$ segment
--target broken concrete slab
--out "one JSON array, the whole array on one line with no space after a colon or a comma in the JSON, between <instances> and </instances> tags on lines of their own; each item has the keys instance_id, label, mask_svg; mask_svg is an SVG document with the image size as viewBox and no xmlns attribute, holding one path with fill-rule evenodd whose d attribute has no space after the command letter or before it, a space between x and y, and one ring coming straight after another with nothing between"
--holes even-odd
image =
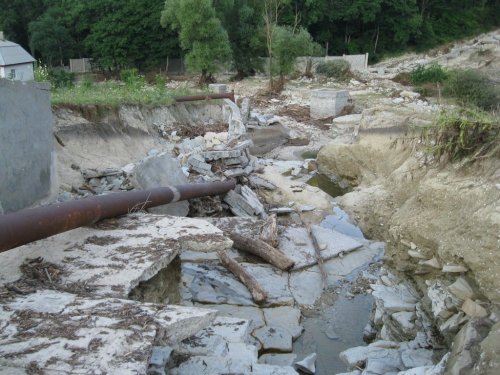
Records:
<instances>
[{"instance_id":1,"label":"broken concrete slab","mask_svg":"<svg viewBox=\"0 0 500 375\"><path fill-rule=\"evenodd\" d=\"M223 317L231 317L241 319L248 320L250 325L250 332L258 328L263 327L266 323L264 319L263 310L257 307L222 304L213 305L209 304L200 305L198 306L213 310L218 311L218 316Z\"/></svg>"},{"instance_id":2,"label":"broken concrete slab","mask_svg":"<svg viewBox=\"0 0 500 375\"><path fill-rule=\"evenodd\" d=\"M267 294L267 300L264 306L281 306L286 305L290 306L294 304L294 299L288 285L288 273L278 270L270 265L264 264L241 263L241 266L258 281L262 288Z\"/></svg>"},{"instance_id":3,"label":"broken concrete slab","mask_svg":"<svg viewBox=\"0 0 500 375\"><path fill-rule=\"evenodd\" d=\"M242 374L251 373L252 367L252 362L235 361L231 358L228 357L224 358L216 356L196 356L190 358L177 367L169 371L169 374L174 375L197 374Z\"/></svg>"},{"instance_id":4,"label":"broken concrete slab","mask_svg":"<svg viewBox=\"0 0 500 375\"><path fill-rule=\"evenodd\" d=\"M298 375L298 374L293 367L289 366L281 366L265 364L256 364L252 366L252 374L267 375Z\"/></svg>"},{"instance_id":5,"label":"broken concrete slab","mask_svg":"<svg viewBox=\"0 0 500 375\"><path fill-rule=\"evenodd\" d=\"M374 284L370 284L371 288L373 289L372 294L375 298L381 302L384 310L388 313L393 313L403 311L414 312L418 301L416 297L410 292L409 288L402 284L395 287L390 287Z\"/></svg>"},{"instance_id":6,"label":"broken concrete slab","mask_svg":"<svg viewBox=\"0 0 500 375\"><path fill-rule=\"evenodd\" d=\"M313 243L306 228L291 228L287 228L282 237L280 242L279 249L291 259L294 261L294 270L301 269L318 263ZM350 237L335 231L327 229L314 225L312 228L312 232L316 239L320 247L323 260L327 260L337 256L340 254L349 252L362 247L362 243Z\"/></svg>"},{"instance_id":7,"label":"broken concrete slab","mask_svg":"<svg viewBox=\"0 0 500 375\"><path fill-rule=\"evenodd\" d=\"M357 239L365 245L355 251L353 251L348 253L342 257L336 257L326 261L323 265L328 276L328 285L333 287L338 278L350 275L356 270L373 262L380 258L384 252L385 244L381 242L377 242Z\"/></svg>"},{"instance_id":8,"label":"broken concrete slab","mask_svg":"<svg viewBox=\"0 0 500 375\"><path fill-rule=\"evenodd\" d=\"M271 182L262 177L255 174L252 174L248 176L249 183L252 188L259 189L273 190L277 189L277 186Z\"/></svg>"},{"instance_id":9,"label":"broken concrete slab","mask_svg":"<svg viewBox=\"0 0 500 375\"><path fill-rule=\"evenodd\" d=\"M247 306L255 306L251 295L246 286L240 282L224 267L213 264L204 264L182 263L182 274L181 293L182 297L185 302L192 302L216 304L220 303L227 304Z\"/></svg>"},{"instance_id":10,"label":"broken concrete slab","mask_svg":"<svg viewBox=\"0 0 500 375\"><path fill-rule=\"evenodd\" d=\"M282 352L292 352L292 335L290 334L284 329L280 327L276 327L264 326L254 331L252 335L260 341L264 350L270 350Z\"/></svg>"},{"instance_id":11,"label":"broken concrete slab","mask_svg":"<svg viewBox=\"0 0 500 375\"><path fill-rule=\"evenodd\" d=\"M169 343L181 340L208 325L217 312L208 310L175 306L164 306L113 298L79 297L72 294L50 290L41 290L33 294L17 297L12 301L5 302L0 308L0 320L10 322L0 329L0 353L3 365L26 369L34 363L39 368L48 373L110 373L129 374L146 373L154 345Z\"/></svg>"},{"instance_id":12,"label":"broken concrete slab","mask_svg":"<svg viewBox=\"0 0 500 375\"><path fill-rule=\"evenodd\" d=\"M228 343L245 343L248 339L250 331L250 322L243 319L228 317L218 317L213 320L211 324L189 337L181 341L176 347L177 353L192 355L217 356L225 356L229 355L228 350ZM255 352L255 361L257 360L257 356Z\"/></svg>"},{"instance_id":13,"label":"broken concrete slab","mask_svg":"<svg viewBox=\"0 0 500 375\"><path fill-rule=\"evenodd\" d=\"M290 275L289 284L290 290L296 302L302 307L312 307L318 301L322 294L323 288L323 280L318 266L314 266L306 269L291 273Z\"/></svg>"},{"instance_id":14,"label":"broken concrete slab","mask_svg":"<svg viewBox=\"0 0 500 375\"><path fill-rule=\"evenodd\" d=\"M241 186L241 188L234 190L229 191L224 197L223 201L228 204L231 211L237 216L243 217L247 217L258 216L265 219L267 215L263 206L256 195L251 189L246 186Z\"/></svg>"},{"instance_id":15,"label":"broken concrete slab","mask_svg":"<svg viewBox=\"0 0 500 375\"><path fill-rule=\"evenodd\" d=\"M288 306L282 306L284 307L268 308L263 309L264 316L265 320L267 326L275 327L279 327L284 329L290 333L294 339L298 338L302 334L303 328L300 324L301 314L300 309Z\"/></svg>"},{"instance_id":16,"label":"broken concrete slab","mask_svg":"<svg viewBox=\"0 0 500 375\"><path fill-rule=\"evenodd\" d=\"M199 154L193 154L187 159L187 163L188 163L191 169L199 173L199 174L206 175L211 177L214 176L214 175L211 169L212 165L205 162L205 159Z\"/></svg>"},{"instance_id":17,"label":"broken concrete slab","mask_svg":"<svg viewBox=\"0 0 500 375\"><path fill-rule=\"evenodd\" d=\"M141 189L148 189L167 186L173 186L189 183L181 168L179 161L166 153L162 153L155 156L149 157L134 166L132 181L134 186ZM166 214L176 216L187 216L189 209L189 202L185 201L181 201L151 208L150 207L149 212L160 214Z\"/></svg>"},{"instance_id":18,"label":"broken concrete slab","mask_svg":"<svg viewBox=\"0 0 500 375\"><path fill-rule=\"evenodd\" d=\"M202 154L202 155L206 161L214 161L222 159L238 158L242 155L240 150L224 150L220 151L207 151Z\"/></svg>"},{"instance_id":19,"label":"broken concrete slab","mask_svg":"<svg viewBox=\"0 0 500 375\"><path fill-rule=\"evenodd\" d=\"M219 229L203 220L137 213L114 219L105 220L91 228L80 228L29 244L0 254L0 283L14 282L23 276L19 266L28 258L36 258L42 255L47 262L54 263L62 269L60 285L84 286L96 295L124 298L142 281L146 281L168 265L181 249L187 248L192 250L230 248L231 244Z\"/></svg>"},{"instance_id":20,"label":"broken concrete slab","mask_svg":"<svg viewBox=\"0 0 500 375\"><path fill-rule=\"evenodd\" d=\"M264 364L279 366L292 366L295 361L297 357L297 354L291 353L270 353L262 355L259 359L259 363Z\"/></svg>"}]
</instances>

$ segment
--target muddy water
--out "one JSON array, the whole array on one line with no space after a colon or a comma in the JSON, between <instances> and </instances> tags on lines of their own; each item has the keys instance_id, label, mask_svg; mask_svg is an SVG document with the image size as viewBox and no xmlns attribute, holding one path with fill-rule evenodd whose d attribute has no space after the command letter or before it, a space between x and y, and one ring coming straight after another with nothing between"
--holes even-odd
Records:
<instances>
[{"instance_id":1,"label":"muddy water","mask_svg":"<svg viewBox=\"0 0 500 375\"><path fill-rule=\"evenodd\" d=\"M317 353L316 366L316 375L327 375L345 372L347 367L339 358L339 353L349 348L365 344L363 340L363 328L368 323L373 303L373 297L369 295L356 295L351 300L342 295L346 290L344 289L333 304L325 306L321 312L308 317L306 312L303 322L304 331L294 344L293 351L300 358L304 357L313 352Z\"/></svg>"},{"instance_id":2,"label":"muddy water","mask_svg":"<svg viewBox=\"0 0 500 375\"><path fill-rule=\"evenodd\" d=\"M319 188L326 193L333 197L341 196L350 190L343 188L337 183L333 181L323 174L316 174L306 182L310 185Z\"/></svg>"}]
</instances>

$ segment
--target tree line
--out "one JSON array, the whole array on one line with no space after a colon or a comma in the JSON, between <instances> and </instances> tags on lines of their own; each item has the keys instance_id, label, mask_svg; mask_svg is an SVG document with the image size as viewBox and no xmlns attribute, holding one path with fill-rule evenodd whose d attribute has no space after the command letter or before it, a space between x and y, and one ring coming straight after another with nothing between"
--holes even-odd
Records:
<instances>
[{"instance_id":1,"label":"tree line","mask_svg":"<svg viewBox=\"0 0 500 375\"><path fill-rule=\"evenodd\" d=\"M499 25L500 0L89 0L0 0L0 28L8 39L20 44L51 67L66 64L69 58L91 57L101 69L113 71L133 67L143 70L152 70L165 65L167 57L185 57L189 67L209 76L219 64L230 63L240 76L248 75L260 67L258 57L273 55L273 49L282 54L283 62L295 54L286 52L291 37L298 38L296 44L290 42L290 48L309 54L336 54L370 53L372 61L385 55L407 50L422 50L488 30ZM282 50L276 50L276 40L282 44ZM303 42L310 38L316 42L310 44ZM269 38L274 39L275 49Z\"/></svg>"}]
</instances>

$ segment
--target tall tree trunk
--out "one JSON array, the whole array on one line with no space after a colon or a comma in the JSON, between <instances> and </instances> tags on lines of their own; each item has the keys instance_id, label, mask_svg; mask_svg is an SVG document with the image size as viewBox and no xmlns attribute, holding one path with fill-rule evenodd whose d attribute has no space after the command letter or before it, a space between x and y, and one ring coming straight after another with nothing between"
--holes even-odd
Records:
<instances>
[{"instance_id":1,"label":"tall tree trunk","mask_svg":"<svg viewBox=\"0 0 500 375\"><path fill-rule=\"evenodd\" d=\"M373 53L376 54L376 52L378 44L379 36L380 27L381 26L377 25L377 29L374 43L374 48Z\"/></svg>"}]
</instances>

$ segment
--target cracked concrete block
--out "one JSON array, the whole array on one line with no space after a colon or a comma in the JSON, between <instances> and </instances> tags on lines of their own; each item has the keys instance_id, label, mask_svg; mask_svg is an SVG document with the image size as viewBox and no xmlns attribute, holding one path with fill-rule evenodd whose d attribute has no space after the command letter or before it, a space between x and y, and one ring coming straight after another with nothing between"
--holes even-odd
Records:
<instances>
[{"instance_id":1,"label":"cracked concrete block","mask_svg":"<svg viewBox=\"0 0 500 375\"><path fill-rule=\"evenodd\" d=\"M3 329L0 338L2 366L26 369L30 366L36 365L47 373L88 373L145 374L150 363L149 359L157 341L169 343L184 339L209 324L215 316L216 312L197 308L151 304L116 298L80 297L72 294L50 290L40 290L35 293L16 297L14 300L5 302L0 308L0 321L9 323L9 330ZM30 324L29 334L18 336L19 331L27 333L24 324Z\"/></svg>"},{"instance_id":2,"label":"cracked concrete block","mask_svg":"<svg viewBox=\"0 0 500 375\"><path fill-rule=\"evenodd\" d=\"M266 325L274 327L280 327L284 329L290 333L294 339L298 338L302 334L303 328L300 324L301 314L300 309L288 306L282 306L284 307L269 308L263 309L264 316L266 323Z\"/></svg>"},{"instance_id":3,"label":"cracked concrete block","mask_svg":"<svg viewBox=\"0 0 500 375\"><path fill-rule=\"evenodd\" d=\"M252 334L255 337L261 342L264 350L271 350L283 352L292 352L292 336L287 331L282 328L278 327L273 327L265 326L254 331Z\"/></svg>"}]
</instances>

